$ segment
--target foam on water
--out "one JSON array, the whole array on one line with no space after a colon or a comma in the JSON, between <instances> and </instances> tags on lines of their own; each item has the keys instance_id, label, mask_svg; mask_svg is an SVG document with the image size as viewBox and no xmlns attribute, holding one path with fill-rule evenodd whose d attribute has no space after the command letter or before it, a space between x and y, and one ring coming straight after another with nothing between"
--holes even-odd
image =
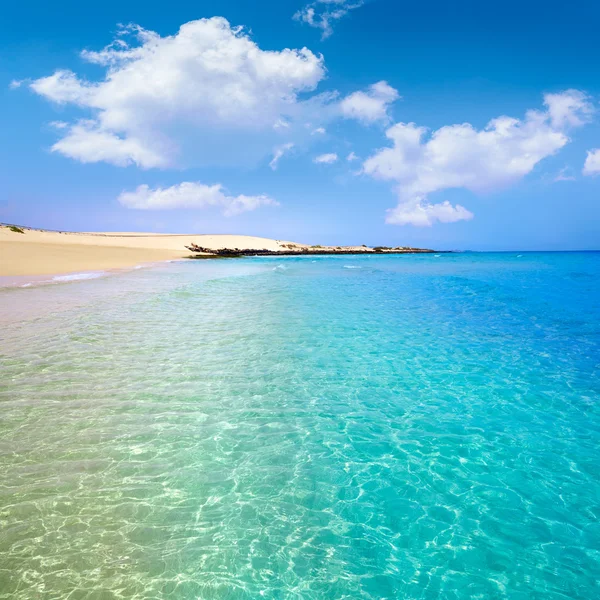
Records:
<instances>
[{"instance_id":1,"label":"foam on water","mask_svg":"<svg viewBox=\"0 0 600 600\"><path fill-rule=\"evenodd\" d=\"M75 273L63 275L59 275L52 277L52 281L57 282L64 282L85 280L94 279L104 276L107 273L103 271L98 271L94 272L87 272Z\"/></svg>"},{"instance_id":2,"label":"foam on water","mask_svg":"<svg viewBox=\"0 0 600 600\"><path fill-rule=\"evenodd\" d=\"M598 596L600 493L600 254L525 254L517 261L514 254L445 255L442 262L426 256L372 256L355 258L363 272L343 271L348 257L290 258L285 278L273 269L272 258L177 263L63 285L0 290L0 569L0 598L14 600L74 598L277 599L590 599Z\"/></svg>"}]
</instances>

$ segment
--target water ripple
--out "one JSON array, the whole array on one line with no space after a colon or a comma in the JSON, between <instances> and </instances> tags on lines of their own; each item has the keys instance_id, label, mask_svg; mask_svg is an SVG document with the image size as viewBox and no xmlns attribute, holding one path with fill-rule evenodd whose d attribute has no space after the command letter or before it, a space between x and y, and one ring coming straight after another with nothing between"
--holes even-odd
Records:
<instances>
[{"instance_id":1,"label":"water ripple","mask_svg":"<svg viewBox=\"0 0 600 600\"><path fill-rule=\"evenodd\" d=\"M79 599L432 598L588 599L598 596L600 493L599 338L600 260L597 255L525 255L516 262L514 255L356 258L357 269L344 269L344 258L239 261L183 263L43 289L1 291L0 306L8 317L0 335L0 599L61 598Z\"/></svg>"}]
</instances>

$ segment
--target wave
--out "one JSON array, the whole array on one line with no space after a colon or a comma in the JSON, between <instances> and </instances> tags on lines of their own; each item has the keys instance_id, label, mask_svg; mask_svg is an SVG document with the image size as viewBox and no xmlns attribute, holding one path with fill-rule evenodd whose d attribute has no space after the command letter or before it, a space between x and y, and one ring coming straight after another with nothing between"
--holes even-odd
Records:
<instances>
[{"instance_id":1,"label":"wave","mask_svg":"<svg viewBox=\"0 0 600 600\"><path fill-rule=\"evenodd\" d=\"M107 273L104 271L98 271L96 272L88 272L76 273L65 275L61 275L53 277L51 281L58 282L63 282L72 281L93 279L101 277Z\"/></svg>"}]
</instances>

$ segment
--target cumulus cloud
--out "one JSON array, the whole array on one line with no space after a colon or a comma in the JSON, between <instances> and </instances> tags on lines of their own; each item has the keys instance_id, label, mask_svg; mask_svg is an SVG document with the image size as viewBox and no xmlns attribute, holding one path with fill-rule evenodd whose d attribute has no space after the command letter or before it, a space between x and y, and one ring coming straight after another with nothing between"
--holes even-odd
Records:
<instances>
[{"instance_id":1,"label":"cumulus cloud","mask_svg":"<svg viewBox=\"0 0 600 600\"><path fill-rule=\"evenodd\" d=\"M49 100L59 104L66 104L71 103L80 106L85 107L92 99L94 88L92 84L80 80L73 72L65 70L58 70L52 75L32 81L29 85L33 91Z\"/></svg>"},{"instance_id":2,"label":"cumulus cloud","mask_svg":"<svg viewBox=\"0 0 600 600\"><path fill-rule=\"evenodd\" d=\"M188 22L174 35L164 37L135 25L125 27L114 42L99 52L84 51L81 58L106 69L103 78L98 81L86 81L70 71L60 70L51 75L30 82L29 87L37 94L57 104L76 106L89 112L89 118L72 123L62 139L52 149L84 162L106 161L118 165L134 163L144 168L172 165L181 149L176 141L186 134L204 144L207 152L216 152L218 141L228 131L239 142L240 132L246 132L248 139L256 138L257 131L270 131L274 136L278 129L286 129L301 103L299 93L313 90L325 75L323 59L305 48L268 51L260 49L240 27L233 27L223 17Z\"/></svg>"},{"instance_id":3,"label":"cumulus cloud","mask_svg":"<svg viewBox=\"0 0 600 600\"><path fill-rule=\"evenodd\" d=\"M472 219L474 215L462 206L458 204L454 206L447 201L441 203L433 204L417 200L401 203L395 208L388 211L386 222L390 224L403 225L411 225L421 227L431 226L434 222L449 223Z\"/></svg>"},{"instance_id":4,"label":"cumulus cloud","mask_svg":"<svg viewBox=\"0 0 600 600\"><path fill-rule=\"evenodd\" d=\"M105 162L118 166L136 165L142 169L199 166L256 165L275 148L285 148L284 141L304 148L324 134L328 123L341 118L357 119L364 124L387 121L389 107L400 95L384 81L342 98L335 90L311 94L325 77L324 57L305 49L262 50L240 27L233 27L222 17L186 22L173 36L163 36L136 25L122 27L114 41L100 51L83 50L81 58L104 69L99 79L86 79L69 70L58 70L46 77L15 82L10 87L26 87L53 104L76 109L81 115L56 132L60 137L51 150L85 163ZM332 0L321 4L339 8L345 3ZM271 165L276 167L280 155Z\"/></svg>"},{"instance_id":5,"label":"cumulus cloud","mask_svg":"<svg viewBox=\"0 0 600 600\"><path fill-rule=\"evenodd\" d=\"M308 4L294 14L294 19L307 24L312 27L320 29L322 33L322 39L326 39L333 34L333 23L344 17L351 11L362 6L365 0L316 0Z\"/></svg>"},{"instance_id":6,"label":"cumulus cloud","mask_svg":"<svg viewBox=\"0 0 600 600\"><path fill-rule=\"evenodd\" d=\"M356 119L365 123L373 123L377 121L389 121L388 107L400 97L398 91L392 87L385 81L379 81L369 87L367 91L358 91L351 94L340 101L340 110L343 117L348 118Z\"/></svg>"},{"instance_id":7,"label":"cumulus cloud","mask_svg":"<svg viewBox=\"0 0 600 600\"><path fill-rule=\"evenodd\" d=\"M544 103L547 107L547 113L552 126L556 129L562 129L566 127L578 127L588 122L590 117L594 111L593 106L585 93L575 90L568 90L560 93L548 94L544 95Z\"/></svg>"},{"instance_id":8,"label":"cumulus cloud","mask_svg":"<svg viewBox=\"0 0 600 600\"><path fill-rule=\"evenodd\" d=\"M84 163L106 162L121 167L133 164L146 168L168 166L168 152L162 150L158 140L146 145L144 139L133 136L120 136L108 130L104 129L92 120L81 120L70 126L62 126L61 129L68 129L68 134L53 145L52 150Z\"/></svg>"},{"instance_id":9,"label":"cumulus cloud","mask_svg":"<svg viewBox=\"0 0 600 600\"><path fill-rule=\"evenodd\" d=\"M337 161L339 156L335 153L327 153L318 156L314 158L314 162L318 164L331 164Z\"/></svg>"},{"instance_id":10,"label":"cumulus cloud","mask_svg":"<svg viewBox=\"0 0 600 600\"><path fill-rule=\"evenodd\" d=\"M183 182L167 188L158 188L152 189L147 185L141 185L131 192L124 191L119 195L118 200L122 205L128 208L143 210L164 210L184 208L191 209L201 209L211 207L221 208L225 216L234 216L266 205L277 206L277 202L266 195L252 196L241 195L237 196L228 195L221 184L207 185L197 182Z\"/></svg>"},{"instance_id":11,"label":"cumulus cloud","mask_svg":"<svg viewBox=\"0 0 600 600\"><path fill-rule=\"evenodd\" d=\"M385 134L393 145L380 150L363 163L363 172L375 178L394 182L399 202L397 207L388 211L386 222L401 225L430 226L436 222L451 222L473 218L472 213L460 205L453 206L447 202L433 204L428 201L429 194L451 188L464 188L476 193L491 192L511 185L532 171L541 160L554 154L570 141L567 132L572 127L580 126L588 120L593 108L584 92L575 90L569 90L556 94L544 95L545 110L529 110L523 119L502 116L491 120L484 129L478 130L468 123L443 127L435 131L426 139L427 130L412 123L398 123L389 128Z\"/></svg>"},{"instance_id":12,"label":"cumulus cloud","mask_svg":"<svg viewBox=\"0 0 600 600\"><path fill-rule=\"evenodd\" d=\"M277 169L279 160L288 152L294 147L294 143L286 143L276 148L274 152L273 157L269 164L270 168L275 171Z\"/></svg>"},{"instance_id":13,"label":"cumulus cloud","mask_svg":"<svg viewBox=\"0 0 600 600\"><path fill-rule=\"evenodd\" d=\"M587 155L582 173L587 176L594 176L600 174L600 148L596 148L591 150L587 152Z\"/></svg>"},{"instance_id":14,"label":"cumulus cloud","mask_svg":"<svg viewBox=\"0 0 600 600\"><path fill-rule=\"evenodd\" d=\"M354 151L353 151L349 153L346 159L348 162L352 162L359 159L359 158L355 153Z\"/></svg>"}]
</instances>

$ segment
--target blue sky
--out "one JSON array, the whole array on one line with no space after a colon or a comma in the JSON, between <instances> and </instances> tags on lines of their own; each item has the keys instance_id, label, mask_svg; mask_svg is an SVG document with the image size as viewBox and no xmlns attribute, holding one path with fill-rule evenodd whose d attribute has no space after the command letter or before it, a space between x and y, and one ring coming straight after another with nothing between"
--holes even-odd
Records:
<instances>
[{"instance_id":1,"label":"blue sky","mask_svg":"<svg viewBox=\"0 0 600 600\"><path fill-rule=\"evenodd\" d=\"M270 1L108 2L92 7L80 2L14 4L3 9L0 58L2 221L63 230L124 230L211 233L244 233L312 243L416 245L447 249L597 249L600 236L600 136L600 81L596 57L600 5L590 0L565 3L526 0L492 3L470 1L417 3L388 0Z\"/></svg>"}]
</instances>

